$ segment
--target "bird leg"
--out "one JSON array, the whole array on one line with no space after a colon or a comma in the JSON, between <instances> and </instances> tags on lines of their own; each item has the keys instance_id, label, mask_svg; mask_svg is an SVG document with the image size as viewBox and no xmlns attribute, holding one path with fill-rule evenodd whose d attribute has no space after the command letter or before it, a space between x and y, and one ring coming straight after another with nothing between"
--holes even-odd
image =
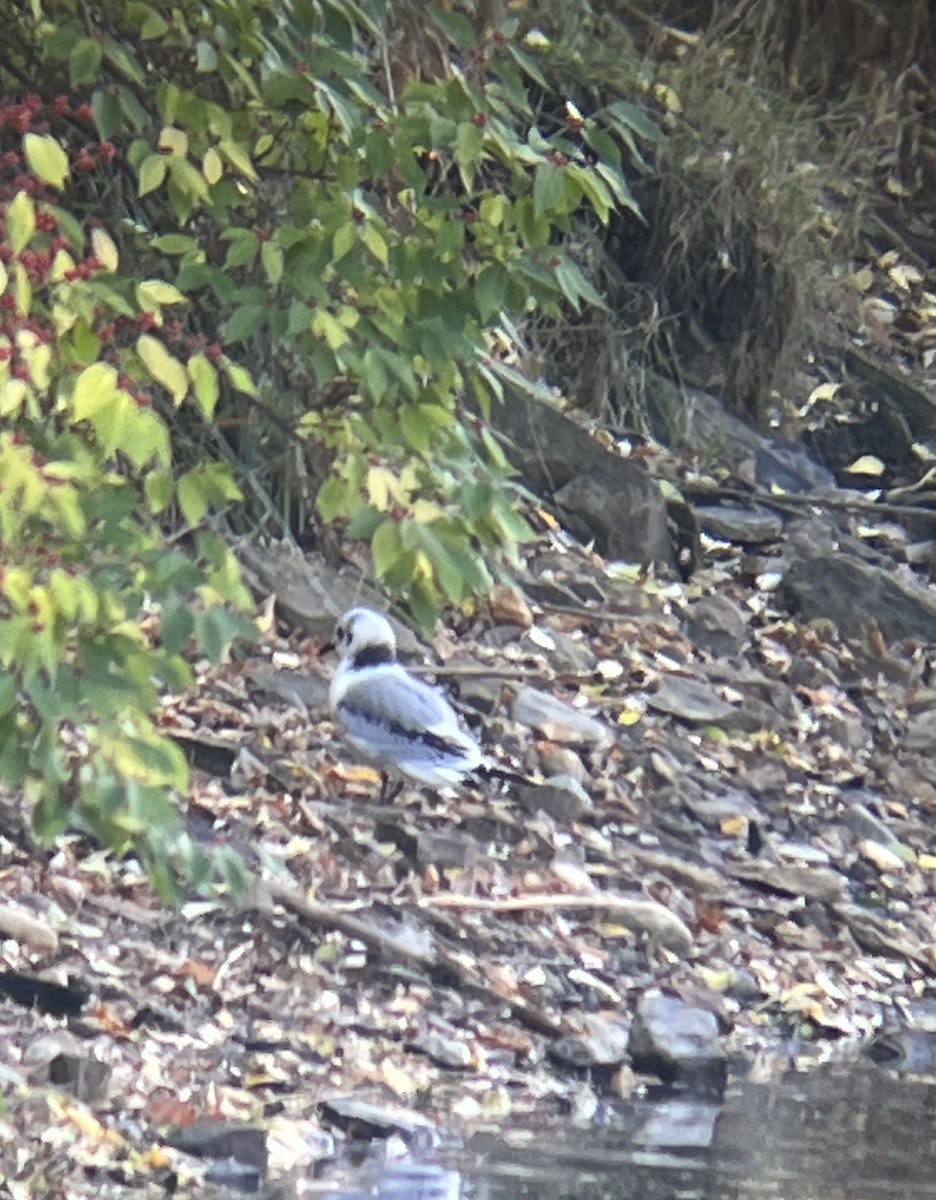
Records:
<instances>
[{"instance_id":1,"label":"bird leg","mask_svg":"<svg viewBox=\"0 0 936 1200\"><path fill-rule=\"evenodd\" d=\"M404 781L400 780L392 782L389 774L383 771L380 795L380 800L381 804L389 804L396 800L404 786Z\"/></svg>"}]
</instances>

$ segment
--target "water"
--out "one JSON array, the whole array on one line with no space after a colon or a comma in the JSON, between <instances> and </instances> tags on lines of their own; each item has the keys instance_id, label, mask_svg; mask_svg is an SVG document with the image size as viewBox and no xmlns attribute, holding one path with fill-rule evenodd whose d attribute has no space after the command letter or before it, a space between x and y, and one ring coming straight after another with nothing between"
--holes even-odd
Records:
<instances>
[{"instance_id":1,"label":"water","mask_svg":"<svg viewBox=\"0 0 936 1200\"><path fill-rule=\"evenodd\" d=\"M764 1084L741 1082L730 1085L721 1105L674 1093L614 1104L599 1127L558 1119L534 1129L500 1127L468 1135L462 1148L440 1164L383 1166L381 1177L334 1195L346 1200L366 1196L374 1200L620 1200L912 1200L936 1197L936 1083L905 1080L870 1063L821 1067Z\"/></svg>"}]
</instances>

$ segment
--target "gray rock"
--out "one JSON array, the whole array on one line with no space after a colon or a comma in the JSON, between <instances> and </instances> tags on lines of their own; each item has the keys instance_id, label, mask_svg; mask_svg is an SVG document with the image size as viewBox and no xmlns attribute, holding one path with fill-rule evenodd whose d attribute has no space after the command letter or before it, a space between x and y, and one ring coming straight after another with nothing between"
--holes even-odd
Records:
<instances>
[{"instance_id":1,"label":"gray rock","mask_svg":"<svg viewBox=\"0 0 936 1200\"><path fill-rule=\"evenodd\" d=\"M747 624L740 608L725 596L713 595L698 600L692 603L685 623L686 633L696 647L707 651L717 657L731 657L738 653L748 638Z\"/></svg>"},{"instance_id":2,"label":"gray rock","mask_svg":"<svg viewBox=\"0 0 936 1200\"><path fill-rule=\"evenodd\" d=\"M775 489L792 493L815 492L822 493L835 489L835 479L831 472L817 462L801 447L781 445L769 439L758 450L755 461L755 479L758 485L768 491Z\"/></svg>"},{"instance_id":3,"label":"gray rock","mask_svg":"<svg viewBox=\"0 0 936 1200\"><path fill-rule=\"evenodd\" d=\"M581 426L547 402L514 391L507 402L496 406L491 418L497 430L509 440L509 456L536 495L555 498L572 533L586 540L595 540L600 553L610 558L642 563L653 562L676 565L667 520L667 503L655 482L642 466L606 449Z\"/></svg>"},{"instance_id":4,"label":"gray rock","mask_svg":"<svg viewBox=\"0 0 936 1200\"><path fill-rule=\"evenodd\" d=\"M436 1032L416 1040L413 1044L413 1048L423 1053L437 1065L449 1070L466 1070L472 1065L472 1053L467 1043L453 1036L449 1037Z\"/></svg>"},{"instance_id":5,"label":"gray rock","mask_svg":"<svg viewBox=\"0 0 936 1200\"><path fill-rule=\"evenodd\" d=\"M717 1020L711 1011L689 1005L683 1000L656 992L646 992L640 997L630 1034L629 1051L635 1069L656 1074L666 1082L679 1081L718 1089L724 1082L726 1071L726 1055L720 1043Z\"/></svg>"},{"instance_id":6,"label":"gray rock","mask_svg":"<svg viewBox=\"0 0 936 1200\"><path fill-rule=\"evenodd\" d=\"M648 705L655 710L669 714L694 723L707 724L717 724L734 717L736 712L734 707L718 697L710 687L700 681L683 676L670 675L664 678L657 691L648 697Z\"/></svg>"},{"instance_id":7,"label":"gray rock","mask_svg":"<svg viewBox=\"0 0 936 1200\"><path fill-rule=\"evenodd\" d=\"M744 545L754 545L773 542L779 539L783 530L783 520L777 513L726 505L722 506L694 506L694 512L702 530L710 536L721 540Z\"/></svg>"},{"instance_id":8,"label":"gray rock","mask_svg":"<svg viewBox=\"0 0 936 1200\"><path fill-rule=\"evenodd\" d=\"M597 663L597 658L584 639L578 639L556 630L549 630L549 636L554 640L555 650L543 650L534 646L537 653L544 653L554 669L558 674L581 675L588 675L592 673Z\"/></svg>"},{"instance_id":9,"label":"gray rock","mask_svg":"<svg viewBox=\"0 0 936 1200\"><path fill-rule=\"evenodd\" d=\"M793 562L784 577L783 590L791 609L806 621L821 618L830 619L844 635L862 636L869 620L874 620L888 641L916 638L931 642L936 640L936 599L919 585L896 578L894 572L858 561L841 553Z\"/></svg>"},{"instance_id":10,"label":"gray rock","mask_svg":"<svg viewBox=\"0 0 936 1200\"><path fill-rule=\"evenodd\" d=\"M550 1047L550 1056L562 1062L577 1068L614 1067L625 1061L628 1053L628 1024L624 1021L591 1014L584 1018L582 1029L577 1033L560 1039Z\"/></svg>"},{"instance_id":11,"label":"gray rock","mask_svg":"<svg viewBox=\"0 0 936 1200\"><path fill-rule=\"evenodd\" d=\"M550 694L524 685L517 691L511 706L511 715L513 720L537 730L550 740L562 743L606 746L611 743L612 735L608 728L588 713L574 708Z\"/></svg>"},{"instance_id":12,"label":"gray rock","mask_svg":"<svg viewBox=\"0 0 936 1200\"><path fill-rule=\"evenodd\" d=\"M466 869L476 864L482 855L481 848L477 840L465 833L452 829L423 829L416 836L416 858L419 864L424 866L429 865L441 868L451 868Z\"/></svg>"},{"instance_id":13,"label":"gray rock","mask_svg":"<svg viewBox=\"0 0 936 1200\"><path fill-rule=\"evenodd\" d=\"M689 1100L673 1099L653 1105L649 1117L633 1134L633 1140L639 1145L649 1145L664 1148L700 1149L711 1146L714 1140L716 1121L722 1110L722 1105Z\"/></svg>"},{"instance_id":14,"label":"gray rock","mask_svg":"<svg viewBox=\"0 0 936 1200\"><path fill-rule=\"evenodd\" d=\"M378 1104L353 1095L337 1095L321 1100L320 1107L323 1119L355 1140L387 1139L396 1132L410 1147L427 1149L436 1144L437 1134L435 1125L419 1112L402 1106Z\"/></svg>"},{"instance_id":15,"label":"gray rock","mask_svg":"<svg viewBox=\"0 0 936 1200\"><path fill-rule=\"evenodd\" d=\"M686 793L683 798L683 803L698 819L708 826L719 829L726 820L740 817L746 820L757 820L761 814L747 794L733 790L716 795L711 794L699 795L693 793L690 789L686 789Z\"/></svg>"},{"instance_id":16,"label":"gray rock","mask_svg":"<svg viewBox=\"0 0 936 1200\"><path fill-rule=\"evenodd\" d=\"M842 823L858 837L870 839L894 850L901 848L901 841L886 824L871 812L864 803L856 801L846 807L842 814Z\"/></svg>"},{"instance_id":17,"label":"gray rock","mask_svg":"<svg viewBox=\"0 0 936 1200\"><path fill-rule=\"evenodd\" d=\"M262 1177L266 1171L268 1154L265 1130L259 1126L244 1122L203 1120L189 1126L178 1127L170 1132L165 1139L168 1144L179 1150L199 1158L208 1158L221 1160L234 1159L239 1163L254 1167Z\"/></svg>"},{"instance_id":18,"label":"gray rock","mask_svg":"<svg viewBox=\"0 0 936 1200\"><path fill-rule=\"evenodd\" d=\"M544 776L563 775L570 776L579 783L584 783L588 775L586 768L578 754L568 746L552 746L539 756L539 764Z\"/></svg>"},{"instance_id":19,"label":"gray rock","mask_svg":"<svg viewBox=\"0 0 936 1200\"><path fill-rule=\"evenodd\" d=\"M904 749L920 752L930 752L936 745L936 709L931 709L915 714L908 722L906 730L901 740L901 745Z\"/></svg>"},{"instance_id":20,"label":"gray rock","mask_svg":"<svg viewBox=\"0 0 936 1200\"><path fill-rule=\"evenodd\" d=\"M580 782L568 775L555 775L540 784L520 785L516 791L516 796L523 807L530 812L540 811L560 822L574 821L592 810L592 801Z\"/></svg>"}]
</instances>

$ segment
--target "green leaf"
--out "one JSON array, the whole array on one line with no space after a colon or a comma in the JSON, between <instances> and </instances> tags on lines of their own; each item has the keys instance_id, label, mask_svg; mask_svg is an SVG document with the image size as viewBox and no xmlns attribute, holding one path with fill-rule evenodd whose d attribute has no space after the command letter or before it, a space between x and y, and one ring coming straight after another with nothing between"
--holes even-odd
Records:
<instances>
[{"instance_id":1,"label":"green leaf","mask_svg":"<svg viewBox=\"0 0 936 1200\"><path fill-rule=\"evenodd\" d=\"M257 180L257 175L248 151L230 138L222 138L218 147L221 153L231 164L235 169L250 180Z\"/></svg>"},{"instance_id":2,"label":"green leaf","mask_svg":"<svg viewBox=\"0 0 936 1200\"><path fill-rule=\"evenodd\" d=\"M154 249L168 255L179 255L198 248L198 243L195 238L179 234L168 234L154 238L151 243Z\"/></svg>"},{"instance_id":3,"label":"green leaf","mask_svg":"<svg viewBox=\"0 0 936 1200\"><path fill-rule=\"evenodd\" d=\"M474 168L482 153L484 140L482 130L469 120L459 123L456 134L455 147L455 156L465 188L468 192L473 189Z\"/></svg>"},{"instance_id":4,"label":"green leaf","mask_svg":"<svg viewBox=\"0 0 936 1200\"><path fill-rule=\"evenodd\" d=\"M170 26L156 9L150 8L144 21L140 28L139 32L141 39L145 40L159 38L169 31Z\"/></svg>"},{"instance_id":5,"label":"green leaf","mask_svg":"<svg viewBox=\"0 0 936 1200\"><path fill-rule=\"evenodd\" d=\"M427 8L426 15L445 35L448 40L458 49L463 51L473 47L476 41L476 36L474 28L468 18L464 14L457 12L445 12L432 6Z\"/></svg>"},{"instance_id":6,"label":"green leaf","mask_svg":"<svg viewBox=\"0 0 936 1200\"><path fill-rule=\"evenodd\" d=\"M104 56L111 65L120 73L132 82L138 85L143 85L145 81L145 75L135 55L122 43L111 37L105 37L102 43L102 48Z\"/></svg>"},{"instance_id":7,"label":"green leaf","mask_svg":"<svg viewBox=\"0 0 936 1200\"><path fill-rule=\"evenodd\" d=\"M262 243L260 252L261 256L261 264L267 279L271 286L275 287L282 278L284 270L284 256L282 247L274 242L269 241Z\"/></svg>"},{"instance_id":8,"label":"green leaf","mask_svg":"<svg viewBox=\"0 0 936 1200\"><path fill-rule=\"evenodd\" d=\"M165 159L172 182L183 194L191 198L200 200L208 198L208 185L200 171L186 159L175 155L168 155Z\"/></svg>"},{"instance_id":9,"label":"green leaf","mask_svg":"<svg viewBox=\"0 0 936 1200\"><path fill-rule=\"evenodd\" d=\"M60 190L69 174L69 165L67 155L54 137L26 133L23 139L23 147L28 167L33 175L44 183Z\"/></svg>"},{"instance_id":10,"label":"green leaf","mask_svg":"<svg viewBox=\"0 0 936 1200\"><path fill-rule=\"evenodd\" d=\"M74 89L95 82L101 65L103 54L100 42L92 38L82 38L76 42L69 55L69 66L70 86Z\"/></svg>"},{"instance_id":11,"label":"green leaf","mask_svg":"<svg viewBox=\"0 0 936 1200\"><path fill-rule=\"evenodd\" d=\"M245 304L236 308L224 326L222 341L226 344L231 344L245 339L256 333L263 325L269 312L265 305L257 304Z\"/></svg>"},{"instance_id":12,"label":"green leaf","mask_svg":"<svg viewBox=\"0 0 936 1200\"><path fill-rule=\"evenodd\" d=\"M510 53L521 69L541 87L549 93L552 89L539 67L534 57L516 45L513 40L509 40L507 44Z\"/></svg>"},{"instance_id":13,"label":"green leaf","mask_svg":"<svg viewBox=\"0 0 936 1200\"><path fill-rule=\"evenodd\" d=\"M199 469L195 468L182 476L177 485L176 492L178 502L184 518L189 527L197 526L201 521L208 510L210 502L210 494Z\"/></svg>"},{"instance_id":14,"label":"green leaf","mask_svg":"<svg viewBox=\"0 0 936 1200\"><path fill-rule=\"evenodd\" d=\"M111 140L120 129L122 124L122 113L118 97L113 90L96 89L92 96L92 110L95 124L99 138L103 141Z\"/></svg>"},{"instance_id":15,"label":"green leaf","mask_svg":"<svg viewBox=\"0 0 936 1200\"><path fill-rule=\"evenodd\" d=\"M168 161L166 156L159 154L151 154L141 162L138 170L139 182L139 193L140 197L147 195L160 187L163 183L166 177Z\"/></svg>"},{"instance_id":16,"label":"green leaf","mask_svg":"<svg viewBox=\"0 0 936 1200\"><path fill-rule=\"evenodd\" d=\"M536 168L533 191L534 201L534 215L537 219L547 213L553 213L564 203L566 192L566 175L564 169L550 162L542 162Z\"/></svg>"},{"instance_id":17,"label":"green leaf","mask_svg":"<svg viewBox=\"0 0 936 1200\"><path fill-rule=\"evenodd\" d=\"M187 365L188 372L193 384L195 400L205 420L210 420L213 416L220 394L220 384L217 370L210 360L202 353L192 356Z\"/></svg>"},{"instance_id":18,"label":"green leaf","mask_svg":"<svg viewBox=\"0 0 936 1200\"><path fill-rule=\"evenodd\" d=\"M391 519L387 519L375 530L371 544L372 556L375 575L379 578L384 577L400 560L403 554L399 525Z\"/></svg>"},{"instance_id":19,"label":"green leaf","mask_svg":"<svg viewBox=\"0 0 936 1200\"><path fill-rule=\"evenodd\" d=\"M505 304L508 284L507 274L499 265L491 264L482 271L475 284L474 293L479 314L484 324L499 315Z\"/></svg>"},{"instance_id":20,"label":"green leaf","mask_svg":"<svg viewBox=\"0 0 936 1200\"><path fill-rule=\"evenodd\" d=\"M558 284L563 294L578 312L580 309L579 300L583 299L588 303L602 309L606 308L604 301L584 275L574 261L563 256L560 262L555 268L555 276Z\"/></svg>"}]
</instances>

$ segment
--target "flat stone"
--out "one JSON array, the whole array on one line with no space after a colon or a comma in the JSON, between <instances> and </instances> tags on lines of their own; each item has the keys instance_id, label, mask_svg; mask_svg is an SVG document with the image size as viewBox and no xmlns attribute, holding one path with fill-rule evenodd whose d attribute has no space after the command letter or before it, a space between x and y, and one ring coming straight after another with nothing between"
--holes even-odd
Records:
<instances>
[{"instance_id":1,"label":"flat stone","mask_svg":"<svg viewBox=\"0 0 936 1200\"><path fill-rule=\"evenodd\" d=\"M859 837L869 839L896 851L901 845L900 840L887 825L868 808L866 804L856 801L846 807L842 814L842 822L848 829Z\"/></svg>"},{"instance_id":2,"label":"flat stone","mask_svg":"<svg viewBox=\"0 0 936 1200\"><path fill-rule=\"evenodd\" d=\"M703 724L717 724L735 716L735 707L719 698L712 689L700 681L683 676L672 675L664 678L657 691L648 697L648 705L656 711L666 713L694 723Z\"/></svg>"},{"instance_id":3,"label":"flat stone","mask_svg":"<svg viewBox=\"0 0 936 1200\"><path fill-rule=\"evenodd\" d=\"M424 1054L438 1066L451 1070L467 1070L472 1064L472 1053L468 1044L454 1037L448 1037L436 1032L415 1040L412 1044L415 1050Z\"/></svg>"},{"instance_id":4,"label":"flat stone","mask_svg":"<svg viewBox=\"0 0 936 1200\"><path fill-rule=\"evenodd\" d=\"M716 1088L723 1084L726 1072L726 1055L721 1045L716 1017L706 1009L693 1006L680 999L655 992L644 992L639 999L629 1038L629 1051L635 1070L653 1072L665 1082L682 1082Z\"/></svg>"},{"instance_id":5,"label":"flat stone","mask_svg":"<svg viewBox=\"0 0 936 1200\"><path fill-rule=\"evenodd\" d=\"M377 1104L352 1095L337 1095L323 1100L320 1105L323 1118L355 1140L384 1140L397 1133L408 1145L427 1149L436 1143L437 1134L434 1124L419 1112L402 1106Z\"/></svg>"},{"instance_id":6,"label":"flat stone","mask_svg":"<svg viewBox=\"0 0 936 1200\"><path fill-rule=\"evenodd\" d=\"M577 1068L615 1067L627 1059L629 1030L626 1021L590 1014L583 1019L582 1028L576 1033L560 1039L549 1048L550 1057Z\"/></svg>"},{"instance_id":7,"label":"flat stone","mask_svg":"<svg viewBox=\"0 0 936 1200\"><path fill-rule=\"evenodd\" d=\"M585 789L577 780L570 775L553 775L542 783L517 786L516 796L523 807L530 812L540 811L560 822L568 822L576 820L592 810L592 801Z\"/></svg>"},{"instance_id":8,"label":"flat stone","mask_svg":"<svg viewBox=\"0 0 936 1200\"><path fill-rule=\"evenodd\" d=\"M600 553L611 559L638 563L657 562L675 566L675 556L670 536L666 501L659 487L643 466L606 449L582 426L549 403L514 390L508 403L496 405L491 417L498 430L511 440L511 459L534 494L554 500L569 531L586 541L594 540Z\"/></svg>"},{"instance_id":9,"label":"flat stone","mask_svg":"<svg viewBox=\"0 0 936 1200\"><path fill-rule=\"evenodd\" d=\"M425 829L418 832L416 839L416 860L421 866L429 865L441 868L453 868L466 869L476 864L482 855L481 847L477 840L466 833L456 830L441 830Z\"/></svg>"},{"instance_id":10,"label":"flat stone","mask_svg":"<svg viewBox=\"0 0 936 1200\"><path fill-rule=\"evenodd\" d=\"M664 1101L653 1105L649 1116L643 1124L633 1132L633 1141L638 1144L664 1148L699 1149L711 1146L714 1140L716 1123L723 1110L723 1105L696 1101L679 1099Z\"/></svg>"},{"instance_id":11,"label":"flat stone","mask_svg":"<svg viewBox=\"0 0 936 1200\"><path fill-rule=\"evenodd\" d=\"M265 1130L259 1126L244 1122L204 1120L188 1126L174 1128L166 1136L166 1143L195 1157L222 1160L234 1159L239 1163L256 1168L261 1175L265 1175L268 1155Z\"/></svg>"},{"instance_id":12,"label":"flat stone","mask_svg":"<svg viewBox=\"0 0 936 1200\"><path fill-rule=\"evenodd\" d=\"M726 505L722 506L694 506L694 512L702 530L710 536L723 541L746 545L755 545L777 541L783 533L783 520L775 513Z\"/></svg>"},{"instance_id":13,"label":"flat stone","mask_svg":"<svg viewBox=\"0 0 936 1200\"><path fill-rule=\"evenodd\" d=\"M915 714L909 721L901 741L901 745L904 749L921 752L930 752L936 745L936 709L932 709Z\"/></svg>"},{"instance_id":14,"label":"flat stone","mask_svg":"<svg viewBox=\"0 0 936 1200\"><path fill-rule=\"evenodd\" d=\"M598 720L584 711L576 709L548 693L524 685L516 692L511 707L511 715L513 720L537 730L550 740L562 743L606 746L610 744L612 737L610 730Z\"/></svg>"},{"instance_id":15,"label":"flat stone","mask_svg":"<svg viewBox=\"0 0 936 1200\"><path fill-rule=\"evenodd\" d=\"M713 595L696 600L690 606L685 625L687 635L696 647L707 651L717 657L731 657L737 654L748 639L748 627L741 609L725 596Z\"/></svg>"},{"instance_id":16,"label":"flat stone","mask_svg":"<svg viewBox=\"0 0 936 1200\"><path fill-rule=\"evenodd\" d=\"M792 610L806 621L822 618L830 620L847 636L863 636L869 621L874 619L888 643L910 638L936 642L936 598L919 584L898 577L893 570L873 566L843 554L831 554L822 557L800 560L790 566L784 578L783 592Z\"/></svg>"}]
</instances>

